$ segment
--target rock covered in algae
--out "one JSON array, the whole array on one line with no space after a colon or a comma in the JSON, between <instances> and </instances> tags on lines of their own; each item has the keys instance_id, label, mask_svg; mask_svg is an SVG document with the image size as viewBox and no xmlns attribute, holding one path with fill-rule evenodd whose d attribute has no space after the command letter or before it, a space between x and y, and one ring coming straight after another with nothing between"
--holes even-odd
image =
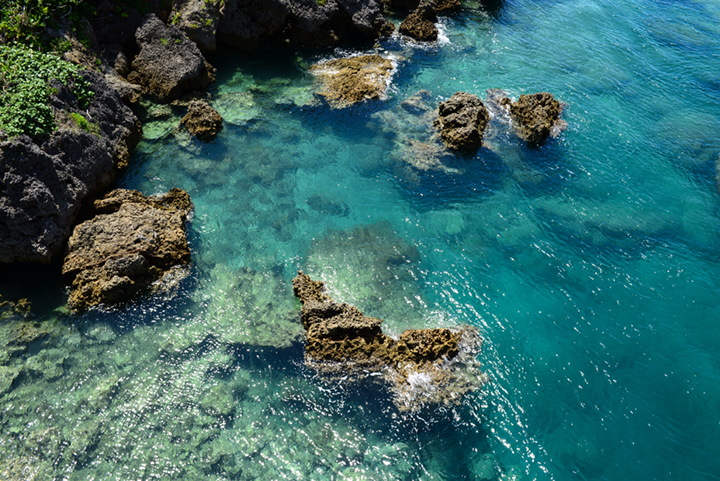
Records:
<instances>
[{"instance_id":1,"label":"rock covered in algae","mask_svg":"<svg viewBox=\"0 0 720 481\"><path fill-rule=\"evenodd\" d=\"M223 128L223 119L220 114L207 103L202 101L191 101L188 107L187 114L182 118L181 122L188 128L189 132L201 140L206 141L212 140Z\"/></svg>"},{"instance_id":2,"label":"rock covered in algae","mask_svg":"<svg viewBox=\"0 0 720 481\"><path fill-rule=\"evenodd\" d=\"M490 119L488 111L484 104L477 96L464 92L456 92L451 98L444 102L440 103L438 111L438 118L435 122L435 126L440 130L440 134L447 147L457 150L470 150L479 148L482 144L483 132Z\"/></svg>"},{"instance_id":3,"label":"rock covered in algae","mask_svg":"<svg viewBox=\"0 0 720 481\"><path fill-rule=\"evenodd\" d=\"M189 262L190 252L185 233L185 222L193 206L188 194L180 189L173 189L161 197L147 197L136 191L119 189L109 192L104 198L95 201L93 207L95 216L76 227L68 243L68 252L64 260L62 274L72 286L68 303L70 309L79 309L101 304L111 304L127 299L141 289L174 272L173 268Z\"/></svg>"},{"instance_id":4,"label":"rock covered in algae","mask_svg":"<svg viewBox=\"0 0 720 481\"><path fill-rule=\"evenodd\" d=\"M386 92L393 69L392 61L376 54L336 59L318 63L310 67L310 71L316 75L322 82L322 87L319 95L324 96L333 106L342 107L362 101L379 99Z\"/></svg>"},{"instance_id":5,"label":"rock covered in algae","mask_svg":"<svg viewBox=\"0 0 720 481\"><path fill-rule=\"evenodd\" d=\"M321 371L334 372L345 370L356 372L371 370L384 373L393 386L396 404L400 410L415 410L428 403L432 404L458 402L463 395L486 381L474 364L470 369L459 369L473 363L480 341L477 329L469 327L458 329L439 328L406 330L396 340L381 331L382 320L366 316L354 306L344 303L335 302L324 290L324 282L314 280L299 270L293 282L293 292L302 302L301 319L306 332L306 362Z\"/></svg>"},{"instance_id":6,"label":"rock covered in algae","mask_svg":"<svg viewBox=\"0 0 720 481\"><path fill-rule=\"evenodd\" d=\"M436 11L433 3L428 1L423 1L418 5L417 9L410 14L401 24L399 28L399 32L416 40L423 41L433 41L438 39L438 31L435 25L437 21Z\"/></svg>"},{"instance_id":7,"label":"rock covered in algae","mask_svg":"<svg viewBox=\"0 0 720 481\"><path fill-rule=\"evenodd\" d=\"M502 99L502 104L508 106L513 119L517 122L519 135L531 146L538 146L543 144L551 134L554 128L561 129L564 125L559 118L563 105L548 92L543 92L526 95L521 95L517 102L513 102L508 98Z\"/></svg>"}]
</instances>

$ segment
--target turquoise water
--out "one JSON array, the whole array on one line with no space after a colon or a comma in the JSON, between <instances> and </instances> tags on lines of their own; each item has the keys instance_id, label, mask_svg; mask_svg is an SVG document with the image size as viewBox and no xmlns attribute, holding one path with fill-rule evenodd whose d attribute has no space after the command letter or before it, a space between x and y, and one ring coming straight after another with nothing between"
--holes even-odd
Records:
<instances>
[{"instance_id":1,"label":"turquoise water","mask_svg":"<svg viewBox=\"0 0 720 481\"><path fill-rule=\"evenodd\" d=\"M720 479L720 337L718 297L720 224L715 165L720 158L720 5L714 2L533 2L514 0L488 7L469 2L453 17L442 17L440 44L423 46L394 37L375 46L322 50L261 50L250 56L222 52L210 61L220 70L210 100L227 122L215 142L205 145L174 129L183 108L144 110L146 136L119 185L153 195L179 186L191 193L196 209L188 229L194 260L186 278L158 294L115 309L74 316L62 313L63 289L56 275L38 287L37 272L1 285L5 297L29 296L35 305L37 328L46 333L23 352L0 358L0 415L0 472L7 479L202 479L613 480ZM429 407L417 413L398 412L386 387L372 380L323 379L304 366L299 307L290 283L299 268L327 282L332 295L384 320L385 331L396 335L406 328L475 325L485 339L479 359L492 381L457 406ZM489 88L501 88L511 96L547 90L568 105L562 114L569 127L541 148L529 151L514 135L505 117L495 116L484 147L474 156L453 156L437 148L431 113L407 112L401 102L424 89L431 109L460 89L483 97ZM317 101L307 66L319 60L375 50L394 59L397 67L386 99L336 111Z\"/></svg>"}]
</instances>

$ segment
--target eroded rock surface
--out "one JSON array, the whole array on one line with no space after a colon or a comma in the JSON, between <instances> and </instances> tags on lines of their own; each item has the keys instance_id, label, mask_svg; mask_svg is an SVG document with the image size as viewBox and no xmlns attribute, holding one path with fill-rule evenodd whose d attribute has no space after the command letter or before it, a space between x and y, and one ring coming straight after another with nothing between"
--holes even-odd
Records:
<instances>
[{"instance_id":1,"label":"eroded rock surface","mask_svg":"<svg viewBox=\"0 0 720 481\"><path fill-rule=\"evenodd\" d=\"M169 20L171 24L176 26L187 35L187 37L195 43L203 54L215 52L217 48L216 35L220 12L221 0L174 0L172 12L170 14Z\"/></svg>"},{"instance_id":2,"label":"eroded rock surface","mask_svg":"<svg viewBox=\"0 0 720 481\"><path fill-rule=\"evenodd\" d=\"M173 25L167 27L153 14L148 14L136 32L135 36L140 52L132 63L133 71L128 74L128 81L144 86L148 91L162 99L174 100L197 89L201 89L213 81L213 67L206 62L196 44L188 39L182 31Z\"/></svg>"},{"instance_id":3,"label":"eroded rock surface","mask_svg":"<svg viewBox=\"0 0 720 481\"><path fill-rule=\"evenodd\" d=\"M402 9L413 10L417 8L419 4L423 2L423 0L384 0L385 4L394 8L398 8ZM461 0L435 0L434 2L436 11L450 11L459 8L461 5Z\"/></svg>"},{"instance_id":4,"label":"eroded rock surface","mask_svg":"<svg viewBox=\"0 0 720 481\"><path fill-rule=\"evenodd\" d=\"M139 140L141 133L140 123L129 108L125 106L117 92L96 72L84 71L82 75L95 93L87 107L81 108L71 91L59 85L49 102L56 113L57 130L48 135L33 139L23 135L0 143L0 263L23 262L49 262L62 253L63 243L69 237L84 200L109 187L117 171L127 166L131 151ZM83 116L87 121L87 129L80 128L68 114L72 112Z\"/></svg>"},{"instance_id":5,"label":"eroded rock surface","mask_svg":"<svg viewBox=\"0 0 720 481\"><path fill-rule=\"evenodd\" d=\"M465 373L462 369L465 363L472 363L480 340L476 328L449 329L445 328L406 330L395 340L381 331L382 320L366 316L353 305L335 302L324 290L324 283L313 280L300 270L293 282L293 292L302 302L301 318L306 334L306 362L321 371L383 372L394 387L396 404L400 410L415 410L427 403L458 402L462 395L485 382L476 365ZM423 386L418 385L417 380L422 380Z\"/></svg>"},{"instance_id":6,"label":"eroded rock surface","mask_svg":"<svg viewBox=\"0 0 720 481\"><path fill-rule=\"evenodd\" d=\"M116 189L94 203L93 208L95 216L77 226L68 242L68 252L64 261L62 272L71 289L68 305L71 309L81 309L100 304L111 304L128 299L137 292L169 274L174 267L189 263L190 252L185 233L185 221L193 207L189 195L180 189L173 189L162 197L146 197L137 191Z\"/></svg>"},{"instance_id":7,"label":"eroded rock surface","mask_svg":"<svg viewBox=\"0 0 720 481\"><path fill-rule=\"evenodd\" d=\"M517 102L512 102L508 97L502 100L503 105L508 106L513 119L517 122L519 135L531 146L538 146L543 144L551 134L554 127L561 128L563 124L559 119L562 108L562 104L558 101L549 92L543 92L526 95L521 95Z\"/></svg>"},{"instance_id":8,"label":"eroded rock surface","mask_svg":"<svg viewBox=\"0 0 720 481\"><path fill-rule=\"evenodd\" d=\"M182 118L181 122L187 127L191 134L195 135L199 139L205 141L211 141L223 128L222 124L223 120L219 113L208 104L202 101L192 101L188 107L187 114Z\"/></svg>"},{"instance_id":9,"label":"eroded rock surface","mask_svg":"<svg viewBox=\"0 0 720 481\"><path fill-rule=\"evenodd\" d=\"M444 102L440 103L438 111L439 116L434 125L440 130L440 134L447 147L457 150L469 150L479 148L482 144L483 132L490 118L487 108L477 96L463 92L456 92L451 98Z\"/></svg>"},{"instance_id":10,"label":"eroded rock surface","mask_svg":"<svg viewBox=\"0 0 720 481\"><path fill-rule=\"evenodd\" d=\"M399 28L400 33L419 41L435 41L438 37L438 31L435 25L437 21L436 11L433 3L424 0L402 23Z\"/></svg>"},{"instance_id":11,"label":"eroded rock surface","mask_svg":"<svg viewBox=\"0 0 720 481\"><path fill-rule=\"evenodd\" d=\"M323 96L332 104L339 107L345 106L365 100L379 99L386 91L393 68L392 61L376 54L331 60L310 66L310 71L320 78L322 83L322 88L319 94Z\"/></svg>"},{"instance_id":12,"label":"eroded rock surface","mask_svg":"<svg viewBox=\"0 0 720 481\"><path fill-rule=\"evenodd\" d=\"M343 39L355 36L374 38L391 35L395 27L384 18L382 0L329 0L321 2L314 0L226 0L219 19L217 35L220 42L245 50L251 50L264 40L274 35L282 35L299 44L308 45L333 45Z\"/></svg>"}]
</instances>

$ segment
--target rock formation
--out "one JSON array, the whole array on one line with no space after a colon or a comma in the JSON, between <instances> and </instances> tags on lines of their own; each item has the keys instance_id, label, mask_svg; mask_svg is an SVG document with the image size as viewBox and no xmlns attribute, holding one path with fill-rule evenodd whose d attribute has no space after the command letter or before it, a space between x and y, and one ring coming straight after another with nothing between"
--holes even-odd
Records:
<instances>
[{"instance_id":1,"label":"rock formation","mask_svg":"<svg viewBox=\"0 0 720 481\"><path fill-rule=\"evenodd\" d=\"M208 104L202 101L192 101L188 107L187 114L182 118L181 122L187 127L191 134L204 141L211 141L223 128L222 124L223 120L219 113Z\"/></svg>"},{"instance_id":2,"label":"rock formation","mask_svg":"<svg viewBox=\"0 0 720 481\"><path fill-rule=\"evenodd\" d=\"M313 0L226 0L219 19L217 35L220 42L248 51L254 49L260 42L277 34L285 35L295 43L306 45L332 45L343 39L355 36L370 38L390 35L394 29L393 25L385 19L382 13L383 7L381 0L329 0L321 2Z\"/></svg>"},{"instance_id":3,"label":"rock formation","mask_svg":"<svg viewBox=\"0 0 720 481\"><path fill-rule=\"evenodd\" d=\"M95 93L86 109L81 109L76 98L67 88L59 86L49 102L57 113L58 129L50 134L33 139L23 135L0 143L0 263L23 262L47 262L62 253L64 242L69 236L85 199L109 187L117 171L127 165L130 153L140 138L141 130L138 120L124 104L116 91L98 73L87 71L81 73ZM84 116L87 121L87 130L78 127L69 116L70 112Z\"/></svg>"},{"instance_id":4,"label":"rock formation","mask_svg":"<svg viewBox=\"0 0 720 481\"><path fill-rule=\"evenodd\" d=\"M482 143L483 131L490 119L489 113L483 103L477 96L463 92L456 92L451 98L439 105L438 118L435 122L435 126L440 129L440 134L447 147L457 150L470 150L479 148Z\"/></svg>"},{"instance_id":5,"label":"rock formation","mask_svg":"<svg viewBox=\"0 0 720 481\"><path fill-rule=\"evenodd\" d=\"M378 99L383 95L387 88L390 76L393 70L393 66L391 61L376 54L331 60L310 66L310 71L319 77L323 83L322 90L318 93L323 96L332 104L340 107L366 100Z\"/></svg>"},{"instance_id":6,"label":"rock formation","mask_svg":"<svg viewBox=\"0 0 720 481\"><path fill-rule=\"evenodd\" d=\"M474 374L466 372L460 373L462 363L472 362L479 343L479 337L476 329L468 327L456 330L441 328L404 331L397 340L385 335L381 329L382 320L365 316L356 306L336 302L324 292L324 283L315 281L300 271L293 281L293 292L302 302L301 320L306 333L306 362L321 371L334 372L340 370L358 373L367 371L384 372L394 387L396 405L402 410L417 409L426 403L458 402L461 396L484 382L485 378L474 368ZM414 392L420 378L426 385ZM451 367L455 360L459 360L457 373Z\"/></svg>"},{"instance_id":7,"label":"rock formation","mask_svg":"<svg viewBox=\"0 0 720 481\"><path fill-rule=\"evenodd\" d=\"M134 36L141 53L132 62L133 71L128 74L127 80L145 87L153 94L164 100L174 100L197 89L201 89L213 81L213 67L207 63L196 45L186 37L184 33L174 26L167 27L153 14L148 14Z\"/></svg>"},{"instance_id":8,"label":"rock formation","mask_svg":"<svg viewBox=\"0 0 720 481\"><path fill-rule=\"evenodd\" d=\"M118 189L109 193L103 198L95 201L93 205L94 217L78 225L68 241L68 252L63 263L62 274L71 287L68 305L71 309L81 309L100 304L110 304L125 300L172 272L172 268L190 262L190 253L185 234L185 221L193 207L189 195L180 189L173 189L161 197L146 197L136 191Z\"/></svg>"},{"instance_id":9,"label":"rock formation","mask_svg":"<svg viewBox=\"0 0 720 481\"><path fill-rule=\"evenodd\" d=\"M563 106L549 93L543 92L527 95L521 95L517 102L512 102L508 97L502 100L502 105L508 106L513 119L517 122L519 135L532 147L542 145L551 134L554 127L560 128L562 124L559 118Z\"/></svg>"},{"instance_id":10,"label":"rock formation","mask_svg":"<svg viewBox=\"0 0 720 481\"><path fill-rule=\"evenodd\" d=\"M400 33L419 41L435 41L438 37L438 31L435 25L437 18L435 9L432 2L424 1L403 21L399 28Z\"/></svg>"},{"instance_id":11,"label":"rock formation","mask_svg":"<svg viewBox=\"0 0 720 481\"><path fill-rule=\"evenodd\" d=\"M203 54L213 53L217 48L216 33L219 20L221 1L217 0L174 0L172 12L170 13L169 20L171 24L177 26L191 40L195 43Z\"/></svg>"},{"instance_id":12,"label":"rock formation","mask_svg":"<svg viewBox=\"0 0 720 481\"><path fill-rule=\"evenodd\" d=\"M393 8L396 8L410 10L415 10L423 0L384 0L385 3ZM436 11L448 11L456 9L461 6L461 0L434 0L434 6Z\"/></svg>"}]
</instances>

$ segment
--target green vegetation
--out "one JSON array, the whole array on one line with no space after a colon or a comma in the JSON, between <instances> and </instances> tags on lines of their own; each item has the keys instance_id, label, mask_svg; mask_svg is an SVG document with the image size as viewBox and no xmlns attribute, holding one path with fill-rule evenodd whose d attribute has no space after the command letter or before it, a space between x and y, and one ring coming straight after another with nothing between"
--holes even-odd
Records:
<instances>
[{"instance_id":1,"label":"green vegetation","mask_svg":"<svg viewBox=\"0 0 720 481\"><path fill-rule=\"evenodd\" d=\"M84 0L0 0L0 44L6 45L16 43L21 43L39 50L46 50L45 46L40 38L40 33L47 27L57 27L57 22L61 20L68 20L73 27L73 31L77 30L81 17L91 15L93 10L89 3Z\"/></svg>"},{"instance_id":2,"label":"green vegetation","mask_svg":"<svg viewBox=\"0 0 720 481\"><path fill-rule=\"evenodd\" d=\"M82 114L78 113L70 113L70 116L77 127L78 127L85 131L99 136L99 128L97 124L90 123Z\"/></svg>"},{"instance_id":3,"label":"green vegetation","mask_svg":"<svg viewBox=\"0 0 720 481\"><path fill-rule=\"evenodd\" d=\"M181 18L181 15L178 11L173 17L172 22L170 22L174 25L177 25L179 22Z\"/></svg>"},{"instance_id":4,"label":"green vegetation","mask_svg":"<svg viewBox=\"0 0 720 481\"><path fill-rule=\"evenodd\" d=\"M89 85L79 75L80 67L61 60L56 55L37 52L27 47L0 45L0 129L4 130L10 137L22 134L37 135L50 132L54 129L55 123L52 109L48 102L48 98L54 92L50 84L53 79L69 87L77 97L80 105L85 106L94 94L89 89Z\"/></svg>"},{"instance_id":5,"label":"green vegetation","mask_svg":"<svg viewBox=\"0 0 720 481\"><path fill-rule=\"evenodd\" d=\"M160 38L160 41L162 45L166 46L168 43L168 39L164 38Z\"/></svg>"}]
</instances>

